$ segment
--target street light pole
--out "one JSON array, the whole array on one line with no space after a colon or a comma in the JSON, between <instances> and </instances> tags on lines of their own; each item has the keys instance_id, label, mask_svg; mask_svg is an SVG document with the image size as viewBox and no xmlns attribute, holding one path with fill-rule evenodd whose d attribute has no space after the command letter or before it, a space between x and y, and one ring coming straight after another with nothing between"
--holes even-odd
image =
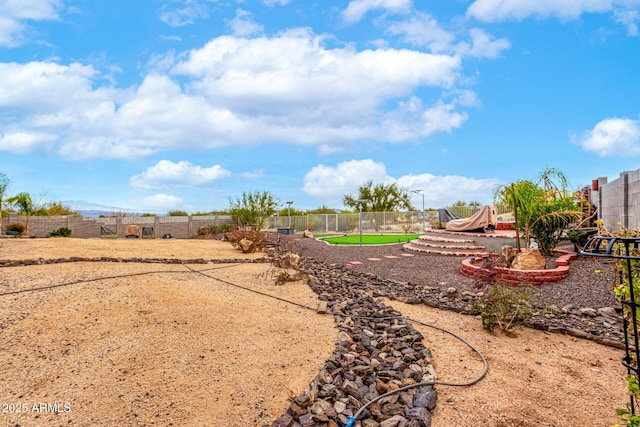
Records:
<instances>
[{"instance_id":1,"label":"street light pole","mask_svg":"<svg viewBox=\"0 0 640 427\"><path fill-rule=\"evenodd\" d=\"M424 191L421 189L417 189L415 190L411 190L412 192L417 194L421 194L422 198L422 213L423 231L424 233L426 229L425 214L425 206Z\"/></svg>"},{"instance_id":2,"label":"street light pole","mask_svg":"<svg viewBox=\"0 0 640 427\"><path fill-rule=\"evenodd\" d=\"M293 205L293 201L287 201L288 209L288 227L290 230L291 226L291 222L290 209L292 203Z\"/></svg>"}]
</instances>

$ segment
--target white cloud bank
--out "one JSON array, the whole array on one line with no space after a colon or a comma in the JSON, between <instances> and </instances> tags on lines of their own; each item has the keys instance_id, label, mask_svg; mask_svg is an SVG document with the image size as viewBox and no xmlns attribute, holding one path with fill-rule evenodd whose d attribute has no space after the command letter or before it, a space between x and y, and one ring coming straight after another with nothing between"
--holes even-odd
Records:
<instances>
[{"instance_id":1,"label":"white cloud bank","mask_svg":"<svg viewBox=\"0 0 640 427\"><path fill-rule=\"evenodd\" d=\"M28 21L59 20L58 10L61 8L61 1L57 0L4 0L0 2L0 46L10 47L14 47L23 43L23 33L29 29Z\"/></svg>"},{"instance_id":2,"label":"white cloud bank","mask_svg":"<svg viewBox=\"0 0 640 427\"><path fill-rule=\"evenodd\" d=\"M637 35L637 25L639 21L638 12L640 1L635 0L512 0L476 0L468 7L467 16L486 22L496 22L510 20L520 20L530 17L543 18L556 17L562 20L570 20L577 19L582 15L588 13L613 13L616 21L626 25L629 36Z\"/></svg>"},{"instance_id":3,"label":"white cloud bank","mask_svg":"<svg viewBox=\"0 0 640 427\"><path fill-rule=\"evenodd\" d=\"M162 69L151 70L138 87L121 89L102 84L102 76L92 67L76 63L65 65L47 62L0 63L0 130L0 149L21 153L45 148L69 159L143 157L162 150L201 149L272 143L317 146L320 153L336 152L364 142L390 142L421 141L437 132L449 132L461 126L467 116L459 99L454 98L458 85L464 85L460 76L461 60L457 55L432 54L406 49L379 49L358 51L351 47L325 48L322 37L300 29L285 32L275 37L246 38L223 36L213 39L200 49L193 49L186 55L168 55L165 62L154 58ZM427 105L413 95L420 88L427 88L436 100Z\"/></svg>"},{"instance_id":4,"label":"white cloud bank","mask_svg":"<svg viewBox=\"0 0 640 427\"><path fill-rule=\"evenodd\" d=\"M228 177L231 173L218 165L206 168L192 164L186 161L182 161L175 163L168 160L161 160L155 165L149 168L141 174L131 177L129 182L132 187L139 189L151 189L185 187L199 187L209 185L218 180Z\"/></svg>"},{"instance_id":5,"label":"white cloud bank","mask_svg":"<svg viewBox=\"0 0 640 427\"><path fill-rule=\"evenodd\" d=\"M408 12L412 5L412 0L352 0L347 7L342 13L343 20L348 23L354 23L360 21L366 13L372 10L379 9L392 13L397 13Z\"/></svg>"},{"instance_id":6,"label":"white cloud bank","mask_svg":"<svg viewBox=\"0 0 640 427\"><path fill-rule=\"evenodd\" d=\"M618 118L608 118L596 124L593 129L586 131L581 135L572 135L571 138L573 142L579 145L584 149L595 153L602 157L611 156L631 157L640 155L640 118L637 120Z\"/></svg>"},{"instance_id":7,"label":"white cloud bank","mask_svg":"<svg viewBox=\"0 0 640 427\"><path fill-rule=\"evenodd\" d=\"M426 13L416 12L406 19L401 21L391 23L388 27L390 34L401 35L405 42L415 46L426 47L436 53L444 53L464 56L495 59L499 57L503 51L509 49L511 44L506 38L497 39L482 29L476 28L468 29L468 40L457 41L458 35L441 27L435 18Z\"/></svg>"},{"instance_id":8,"label":"white cloud bank","mask_svg":"<svg viewBox=\"0 0 640 427\"><path fill-rule=\"evenodd\" d=\"M388 175L384 164L369 159L363 160L354 160L342 162L335 166L318 165L309 171L304 178L303 191L324 203L331 205L337 205L342 203L342 199L345 194L356 195L360 186L371 180L375 184L382 183L386 184L397 183L400 187L410 190L420 189L424 191L425 207L440 208L451 204L459 200L467 201L478 200L486 203L490 203L493 191L502 182L496 179L478 179L459 176L438 176L426 173L415 175L411 174L395 178ZM419 194L411 194L414 206L421 208L423 197Z\"/></svg>"}]
</instances>

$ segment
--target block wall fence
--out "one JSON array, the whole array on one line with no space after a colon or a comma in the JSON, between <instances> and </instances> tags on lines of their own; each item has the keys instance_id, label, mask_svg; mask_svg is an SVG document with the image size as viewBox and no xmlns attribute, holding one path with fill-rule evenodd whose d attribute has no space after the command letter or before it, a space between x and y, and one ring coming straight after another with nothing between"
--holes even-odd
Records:
<instances>
[{"instance_id":1,"label":"block wall fence","mask_svg":"<svg viewBox=\"0 0 640 427\"><path fill-rule=\"evenodd\" d=\"M610 182L605 176L592 181L591 201L598 209L598 218L603 220L606 228L614 231L619 229L618 223L621 223L623 227L629 229L640 228L640 169L633 171L628 171L622 172L618 178Z\"/></svg>"},{"instance_id":2,"label":"block wall fence","mask_svg":"<svg viewBox=\"0 0 640 427\"><path fill-rule=\"evenodd\" d=\"M124 238L127 225L137 225L142 233L142 227L153 227L155 237L161 237L165 234L170 234L174 238L190 238L197 235L199 228L214 225L220 226L224 223L232 223L230 216L191 216L169 217L130 217L88 218L69 216L53 216L49 217L29 217L29 236L45 237L52 231L65 227L72 230L71 237L84 238L101 238L101 227L105 226L116 233L118 238ZM6 229L6 224L17 223L25 224L25 217L11 212L7 217L2 217L2 230Z\"/></svg>"}]
</instances>

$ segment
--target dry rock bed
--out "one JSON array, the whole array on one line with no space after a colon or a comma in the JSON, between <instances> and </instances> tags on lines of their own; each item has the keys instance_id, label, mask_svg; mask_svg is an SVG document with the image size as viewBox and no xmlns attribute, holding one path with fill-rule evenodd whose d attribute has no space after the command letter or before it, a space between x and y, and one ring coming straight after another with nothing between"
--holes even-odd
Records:
<instances>
[{"instance_id":1,"label":"dry rock bed","mask_svg":"<svg viewBox=\"0 0 640 427\"><path fill-rule=\"evenodd\" d=\"M470 387L452 388L441 386L411 389L370 406L367 419L355 424L362 427L431 426L607 426L616 422L615 409L627 403L621 350L576 337L530 329L520 330L518 339L486 333L477 318L414 302L415 292L408 293L397 264L379 265L377 274L341 267L353 254L341 254L332 262L305 262L312 280L276 285L267 273L271 267L260 260L264 254L242 255L227 243L209 240L0 239L0 260L36 260L33 265L0 268L0 354L4 369L0 381L0 425L21 426L59 425L292 426L302 425L337 426L370 397L434 376L438 381L463 382L476 378L484 366L470 349L447 334L401 318L405 316L458 333L476 346L486 357L489 368L485 379ZM401 269L431 277L437 272L443 283L465 282L439 263L436 268L415 262ZM322 301L333 314L321 314L233 286L238 285L314 308ZM314 247L291 247L305 257L319 256ZM396 280L389 282L379 279L386 273ZM366 319L371 315L395 320Z\"/></svg>"}]
</instances>

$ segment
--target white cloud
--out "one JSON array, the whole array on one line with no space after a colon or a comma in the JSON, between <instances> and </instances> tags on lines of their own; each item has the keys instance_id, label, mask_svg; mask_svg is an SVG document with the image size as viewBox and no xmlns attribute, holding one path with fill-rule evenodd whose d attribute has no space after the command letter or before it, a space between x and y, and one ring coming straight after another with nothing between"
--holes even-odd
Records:
<instances>
[{"instance_id":1,"label":"white cloud","mask_svg":"<svg viewBox=\"0 0 640 427\"><path fill-rule=\"evenodd\" d=\"M0 46L10 47L14 47L23 43L23 34L29 26L25 22L32 21L59 20L58 10L62 7L60 0L4 0L0 2Z\"/></svg>"},{"instance_id":2,"label":"white cloud","mask_svg":"<svg viewBox=\"0 0 640 427\"><path fill-rule=\"evenodd\" d=\"M492 195L495 188L503 182L496 179L480 179L449 175L439 176L425 173L416 175L408 175L400 177L396 181L399 186L408 189L420 189L424 191L425 205L426 208L440 208L450 205L459 200L468 201L476 200L482 203L490 204ZM417 207L422 205L422 197L420 194L412 195L412 203Z\"/></svg>"},{"instance_id":3,"label":"white cloud","mask_svg":"<svg viewBox=\"0 0 640 427\"><path fill-rule=\"evenodd\" d=\"M291 0L262 0L263 4L270 7L279 6L283 6L287 5L290 1Z\"/></svg>"},{"instance_id":4,"label":"white cloud","mask_svg":"<svg viewBox=\"0 0 640 427\"><path fill-rule=\"evenodd\" d=\"M192 164L186 161L180 161L177 163L167 160L161 160L155 165L149 168L141 174L131 177L129 182L132 187L140 189L144 189L186 187L199 187L209 185L217 180L228 177L231 173L218 165L206 168Z\"/></svg>"},{"instance_id":5,"label":"white cloud","mask_svg":"<svg viewBox=\"0 0 640 427\"><path fill-rule=\"evenodd\" d=\"M172 27L180 27L192 24L197 19L208 18L208 9L206 5L200 2L193 0L182 0L182 7L175 8L171 8L166 4L163 5L158 17L163 22Z\"/></svg>"},{"instance_id":6,"label":"white cloud","mask_svg":"<svg viewBox=\"0 0 640 427\"><path fill-rule=\"evenodd\" d=\"M442 28L434 17L428 14L418 12L414 14L405 21L395 22L389 25L388 30L391 34L400 35L404 35L404 41L415 46L426 46L433 52L445 52L450 50L455 38L454 34Z\"/></svg>"},{"instance_id":7,"label":"white cloud","mask_svg":"<svg viewBox=\"0 0 640 427\"><path fill-rule=\"evenodd\" d=\"M405 42L417 46L426 47L436 53L452 53L458 55L496 59L502 52L510 47L510 42L504 38L496 39L490 34L481 29L473 28L469 30L470 41L464 41L456 42L457 35L442 28L437 21L430 15L422 13L417 13L406 20L393 23L389 25L388 30L391 34L402 35Z\"/></svg>"},{"instance_id":8,"label":"white cloud","mask_svg":"<svg viewBox=\"0 0 640 427\"><path fill-rule=\"evenodd\" d=\"M597 123L592 130L584 132L581 136L573 135L571 137L572 141L577 144L587 151L594 152L600 156L604 157L609 156L620 156L627 157L640 155L640 119L636 120L616 118L608 118Z\"/></svg>"},{"instance_id":9,"label":"white cloud","mask_svg":"<svg viewBox=\"0 0 640 427\"><path fill-rule=\"evenodd\" d=\"M395 13L401 13L409 11L412 5L412 0L352 0L348 5L346 9L342 12L342 16L345 22L350 23L359 22L368 11L376 9L383 9L388 12Z\"/></svg>"},{"instance_id":10,"label":"white cloud","mask_svg":"<svg viewBox=\"0 0 640 427\"><path fill-rule=\"evenodd\" d=\"M69 159L80 160L95 158L128 158L146 156L162 150L203 149L276 142L281 144L317 146L320 153L338 152L363 142L389 142L420 141L436 132L448 132L460 126L467 116L459 108L464 107L463 98L454 97L461 83L461 59L454 55L432 54L406 49L381 49L358 51L352 47L326 48L322 38L305 29L287 31L275 37L243 38L224 36L213 39L202 48L153 58L146 76L138 87L119 89L109 85L97 85L104 78L93 67L76 63L65 65L47 62L0 63L0 129L12 129L15 133L53 135L50 149ZM453 100L432 101L426 105L412 96L420 87L431 91L430 100L454 96ZM15 151L18 145L5 143L0 149ZM20 149L38 149L39 144L23 144Z\"/></svg>"},{"instance_id":11,"label":"white cloud","mask_svg":"<svg viewBox=\"0 0 640 427\"><path fill-rule=\"evenodd\" d=\"M411 174L395 178L388 175L384 163L374 161L370 159L341 162L336 166L317 165L305 175L302 191L316 198L321 202L328 204L340 204L345 194L357 194L358 188L368 181L387 184L394 183L407 190L424 190L425 207L438 208L449 205L459 200L471 201L476 200L486 203L490 203L493 190L502 183L496 179L479 179L460 176L437 176L426 173L415 175ZM422 206L422 195L411 193L413 206Z\"/></svg>"},{"instance_id":12,"label":"white cloud","mask_svg":"<svg viewBox=\"0 0 640 427\"><path fill-rule=\"evenodd\" d=\"M258 179L263 177L266 170L262 169L255 169L255 170L243 172L241 175L243 178L250 179Z\"/></svg>"},{"instance_id":13,"label":"white cloud","mask_svg":"<svg viewBox=\"0 0 640 427\"><path fill-rule=\"evenodd\" d=\"M394 183L407 190L424 190L425 207L440 208L451 204L458 200L470 201L475 200L490 204L493 191L502 182L496 179L478 179L459 176L437 176L427 173L415 175L411 174L395 178L387 175L385 164L369 159L340 162L337 166L318 165L308 172L304 179L303 191L323 203L330 204L340 204L344 195L349 194L357 194L359 187L370 180L375 184L382 183L387 184ZM422 195L411 193L413 206L422 206Z\"/></svg>"},{"instance_id":14,"label":"white cloud","mask_svg":"<svg viewBox=\"0 0 640 427\"><path fill-rule=\"evenodd\" d=\"M468 56L475 57L496 59L500 56L502 51L509 49L511 45L509 41L505 38L495 39L493 36L481 29L473 28L468 31L471 37L471 43L462 42L457 45L455 49L457 53Z\"/></svg>"},{"instance_id":15,"label":"white cloud","mask_svg":"<svg viewBox=\"0 0 640 427\"><path fill-rule=\"evenodd\" d=\"M74 63L66 66L45 62L31 62L26 64L10 63L0 63L0 106L14 113L26 112L40 114L59 112L62 106L89 102L97 100L107 95L104 91L91 89L92 83L91 79L96 73L92 67Z\"/></svg>"},{"instance_id":16,"label":"white cloud","mask_svg":"<svg viewBox=\"0 0 640 427\"><path fill-rule=\"evenodd\" d=\"M617 22L621 23L627 27L627 35L634 37L636 37L639 35L638 24L640 21L640 12L637 10L619 10L614 12L614 16Z\"/></svg>"},{"instance_id":17,"label":"white cloud","mask_svg":"<svg viewBox=\"0 0 640 427\"><path fill-rule=\"evenodd\" d=\"M534 1L528 0L475 0L468 8L466 15L487 22L494 22L508 20L519 20L531 17L545 18L553 16L563 20L578 19L583 13L604 13L620 8L624 9L632 8L640 3L636 0L538 0Z\"/></svg>"},{"instance_id":18,"label":"white cloud","mask_svg":"<svg viewBox=\"0 0 640 427\"><path fill-rule=\"evenodd\" d=\"M20 154L27 153L36 148L48 146L56 140L57 136L44 133L11 132L10 132L0 134L0 150L5 150Z\"/></svg>"},{"instance_id":19,"label":"white cloud","mask_svg":"<svg viewBox=\"0 0 640 427\"><path fill-rule=\"evenodd\" d=\"M236 16L232 20L228 22L228 25L232 30L234 36L243 37L250 36L255 34L259 34L263 32L263 26L256 23L251 17L251 13L243 9L237 9Z\"/></svg>"},{"instance_id":20,"label":"white cloud","mask_svg":"<svg viewBox=\"0 0 640 427\"><path fill-rule=\"evenodd\" d=\"M375 183L384 182L388 180L385 164L368 159L364 160L356 160L341 162L336 167L331 166L319 165L313 168L305 175L304 180L303 191L309 195L319 199L330 204L341 203L342 199L345 194L356 194L360 186L371 180Z\"/></svg>"},{"instance_id":21,"label":"white cloud","mask_svg":"<svg viewBox=\"0 0 640 427\"><path fill-rule=\"evenodd\" d=\"M177 208L182 205L182 198L172 195L161 193L132 201L133 205L148 207L154 209L168 209Z\"/></svg>"}]
</instances>

